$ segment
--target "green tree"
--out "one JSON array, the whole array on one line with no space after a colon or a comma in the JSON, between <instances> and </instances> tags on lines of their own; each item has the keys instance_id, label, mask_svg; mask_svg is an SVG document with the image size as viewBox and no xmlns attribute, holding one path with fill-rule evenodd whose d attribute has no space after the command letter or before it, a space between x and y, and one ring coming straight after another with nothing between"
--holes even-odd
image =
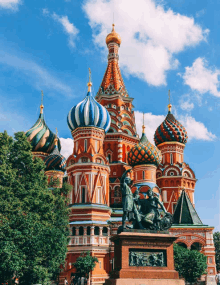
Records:
<instances>
[{"instance_id":1,"label":"green tree","mask_svg":"<svg viewBox=\"0 0 220 285\"><path fill-rule=\"evenodd\" d=\"M213 235L214 242L215 248L215 255L216 263L217 271L220 270L220 232L215 232Z\"/></svg>"},{"instance_id":2,"label":"green tree","mask_svg":"<svg viewBox=\"0 0 220 285\"><path fill-rule=\"evenodd\" d=\"M73 263L73 265L76 269L76 272L81 276L88 278L89 277L89 273L94 270L95 267L97 262L98 262L98 258L94 256L91 256L90 250L86 252L82 252L80 256L77 259L75 263Z\"/></svg>"},{"instance_id":3,"label":"green tree","mask_svg":"<svg viewBox=\"0 0 220 285\"><path fill-rule=\"evenodd\" d=\"M0 134L0 280L4 282L11 279L14 276L19 277L20 284L25 284L44 283L58 273L60 265L64 263L67 248L69 232L68 221L67 194L70 187L64 184L63 188L54 188L48 189L47 179L44 173L44 164L42 160L38 158L33 158L31 151L31 146L22 132L16 133L14 139L5 132Z\"/></svg>"},{"instance_id":4,"label":"green tree","mask_svg":"<svg viewBox=\"0 0 220 285\"><path fill-rule=\"evenodd\" d=\"M185 279L185 281L190 283L191 284L195 283L201 276L202 274L206 273L207 265L207 261L206 256L200 252L196 250L190 250L176 244L174 244L174 260L175 268L178 272L180 276L181 277Z\"/></svg>"}]
</instances>

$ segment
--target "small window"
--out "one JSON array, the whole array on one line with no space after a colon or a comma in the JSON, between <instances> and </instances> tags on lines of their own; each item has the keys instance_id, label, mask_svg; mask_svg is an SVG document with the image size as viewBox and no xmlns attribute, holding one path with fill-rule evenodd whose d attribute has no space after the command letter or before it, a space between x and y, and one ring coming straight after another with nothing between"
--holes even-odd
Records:
<instances>
[{"instance_id":1,"label":"small window","mask_svg":"<svg viewBox=\"0 0 220 285\"><path fill-rule=\"evenodd\" d=\"M83 234L83 227L81 227L83 226L79 227L79 235L82 236Z\"/></svg>"},{"instance_id":2,"label":"small window","mask_svg":"<svg viewBox=\"0 0 220 285\"><path fill-rule=\"evenodd\" d=\"M118 186L116 186L114 190L114 197L120 197L120 187Z\"/></svg>"},{"instance_id":3,"label":"small window","mask_svg":"<svg viewBox=\"0 0 220 285\"><path fill-rule=\"evenodd\" d=\"M108 231L107 227L104 227L103 230L103 236L107 236L108 235Z\"/></svg>"},{"instance_id":4,"label":"small window","mask_svg":"<svg viewBox=\"0 0 220 285\"><path fill-rule=\"evenodd\" d=\"M82 195L81 193L82 197L82 203L85 203L85 187L82 187L82 188L81 192L82 190Z\"/></svg>"},{"instance_id":5,"label":"small window","mask_svg":"<svg viewBox=\"0 0 220 285\"><path fill-rule=\"evenodd\" d=\"M102 160L99 158L97 158L96 161L96 163L101 164L102 164Z\"/></svg>"},{"instance_id":6,"label":"small window","mask_svg":"<svg viewBox=\"0 0 220 285\"><path fill-rule=\"evenodd\" d=\"M72 229L72 236L75 236L76 234L76 228L74 226Z\"/></svg>"},{"instance_id":7,"label":"small window","mask_svg":"<svg viewBox=\"0 0 220 285\"><path fill-rule=\"evenodd\" d=\"M174 172L170 172L170 176L174 176Z\"/></svg>"},{"instance_id":8,"label":"small window","mask_svg":"<svg viewBox=\"0 0 220 285\"><path fill-rule=\"evenodd\" d=\"M111 154L109 154L108 153L107 158L110 164L111 162Z\"/></svg>"},{"instance_id":9,"label":"small window","mask_svg":"<svg viewBox=\"0 0 220 285\"><path fill-rule=\"evenodd\" d=\"M87 152L87 139L85 139L84 142L84 151Z\"/></svg>"},{"instance_id":10,"label":"small window","mask_svg":"<svg viewBox=\"0 0 220 285\"><path fill-rule=\"evenodd\" d=\"M84 157L83 156L81 160L83 164L84 163L87 163L88 162L88 158Z\"/></svg>"},{"instance_id":11,"label":"small window","mask_svg":"<svg viewBox=\"0 0 220 285\"><path fill-rule=\"evenodd\" d=\"M170 164L173 164L173 154L171 152L170 157Z\"/></svg>"},{"instance_id":12,"label":"small window","mask_svg":"<svg viewBox=\"0 0 220 285\"><path fill-rule=\"evenodd\" d=\"M113 108L116 109L116 105L113 105Z\"/></svg>"},{"instance_id":13,"label":"small window","mask_svg":"<svg viewBox=\"0 0 220 285\"><path fill-rule=\"evenodd\" d=\"M94 229L94 235L99 235L99 227L97 225Z\"/></svg>"},{"instance_id":14,"label":"small window","mask_svg":"<svg viewBox=\"0 0 220 285\"><path fill-rule=\"evenodd\" d=\"M145 171L143 171L143 181L145 178Z\"/></svg>"},{"instance_id":15,"label":"small window","mask_svg":"<svg viewBox=\"0 0 220 285\"><path fill-rule=\"evenodd\" d=\"M90 235L90 227L88 225L87 230L87 235Z\"/></svg>"},{"instance_id":16,"label":"small window","mask_svg":"<svg viewBox=\"0 0 220 285\"><path fill-rule=\"evenodd\" d=\"M78 149L78 140L76 143L76 152Z\"/></svg>"}]
</instances>

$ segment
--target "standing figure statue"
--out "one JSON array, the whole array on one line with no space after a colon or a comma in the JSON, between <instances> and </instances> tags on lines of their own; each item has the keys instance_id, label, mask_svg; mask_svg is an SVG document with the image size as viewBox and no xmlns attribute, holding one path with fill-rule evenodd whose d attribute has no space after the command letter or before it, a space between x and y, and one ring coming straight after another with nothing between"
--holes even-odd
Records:
<instances>
[{"instance_id":1,"label":"standing figure statue","mask_svg":"<svg viewBox=\"0 0 220 285\"><path fill-rule=\"evenodd\" d=\"M125 229L125 222L128 217L129 222L130 221L133 220L133 225L136 224L138 224L138 226L140 229L144 229L141 223L141 216L137 208L137 206L134 200L137 200L137 197L134 197L130 187L132 185L132 181L130 177L127 176L128 173L132 171L131 170L130 168L129 170L125 171L122 176L121 179L122 203L123 205L123 207L122 228Z\"/></svg>"}]
</instances>

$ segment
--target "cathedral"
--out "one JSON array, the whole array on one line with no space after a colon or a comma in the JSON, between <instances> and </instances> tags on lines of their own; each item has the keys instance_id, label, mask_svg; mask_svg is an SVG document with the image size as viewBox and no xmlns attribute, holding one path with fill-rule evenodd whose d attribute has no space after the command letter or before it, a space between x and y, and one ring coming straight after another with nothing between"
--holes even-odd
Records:
<instances>
[{"instance_id":1,"label":"cathedral","mask_svg":"<svg viewBox=\"0 0 220 285\"><path fill-rule=\"evenodd\" d=\"M106 43L108 50L108 64L99 89L95 97L92 93L92 83L90 77L86 97L70 110L67 116L67 123L74 141L73 151L67 160L60 154L61 146L59 138L48 127L45 122L43 112L44 107L41 103L39 118L32 128L26 132L27 139L31 142L33 155L39 157L44 160L48 180L58 179L61 188L65 172L72 189L69 195L69 212L70 238L65 267L61 273L60 280L62 285L65 277L69 280L71 275L75 270L72 264L83 251L89 251L100 260L91 274L91 285L104 284L114 266L114 249L110 238L117 233L118 228L122 222L122 198L120 188L120 178L126 170L131 169L131 177L133 181L132 192L138 191L141 199L145 199L148 190L152 189L163 203L167 211L172 214L174 221L169 233L177 237L176 242L186 248L199 250L207 256L207 275L216 275L215 252L213 241L213 227L203 224L195 209L194 194L197 179L194 172L184 160L184 149L187 142L187 132L182 124L172 115L172 105L168 104L168 113L165 119L155 131L154 138L155 146L148 140L143 119L142 135L140 139L136 131L134 107L132 103L133 99L128 93L124 84L119 65L119 50L121 43L121 39L113 24L112 31L106 36Z\"/></svg>"}]
</instances>

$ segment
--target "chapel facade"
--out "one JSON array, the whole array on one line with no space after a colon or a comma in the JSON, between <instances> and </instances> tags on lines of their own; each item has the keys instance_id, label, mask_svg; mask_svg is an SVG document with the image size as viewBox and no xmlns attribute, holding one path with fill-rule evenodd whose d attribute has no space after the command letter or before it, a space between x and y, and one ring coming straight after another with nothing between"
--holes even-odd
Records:
<instances>
[{"instance_id":1,"label":"chapel facade","mask_svg":"<svg viewBox=\"0 0 220 285\"><path fill-rule=\"evenodd\" d=\"M171 104L168 105L168 113L165 119L157 129L154 136L155 146L146 138L144 122L141 139L136 132L133 98L129 95L124 83L119 66L119 50L122 39L113 26L112 31L107 35L106 40L108 51L108 65L99 89L95 97L92 93L92 83L90 78L88 85L88 91L84 99L71 109L67 117L67 122L74 141L73 152L66 161L60 153L60 142L57 136L50 131L43 118L43 104L41 110L39 118L33 127L25 133L33 148L33 154L44 159L46 166L46 174L49 180L56 178L62 179L66 169L68 181L72 186L72 190L69 195L70 205L70 241L65 266L60 276L61 285L65 277L69 280L71 275L75 270L72 264L83 251L89 251L100 260L91 275L91 285L104 284L114 266L114 250L110 238L116 234L122 220L122 198L120 188L120 179L125 170L132 169L133 191L139 190L141 200L146 198L147 190L152 189L163 203L167 211L174 215L174 223L170 230L171 234L177 237L177 243L187 248L201 250L207 257L207 275L216 275L215 252L213 240L213 227L203 224L195 209L194 193L197 180L193 171L188 164L184 162L184 149L187 142L187 132L180 122L178 122L172 113Z\"/></svg>"}]
</instances>

